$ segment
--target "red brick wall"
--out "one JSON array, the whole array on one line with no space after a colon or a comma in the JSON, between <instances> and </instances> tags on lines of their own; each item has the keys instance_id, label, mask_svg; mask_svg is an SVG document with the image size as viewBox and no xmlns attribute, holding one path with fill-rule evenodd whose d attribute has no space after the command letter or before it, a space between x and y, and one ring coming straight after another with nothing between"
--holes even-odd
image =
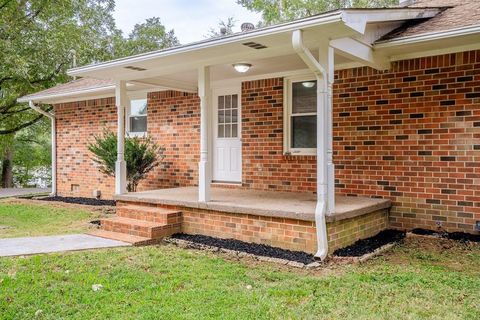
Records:
<instances>
[{"instance_id":1,"label":"red brick wall","mask_svg":"<svg viewBox=\"0 0 480 320\"><path fill-rule=\"evenodd\" d=\"M92 193L94 189L99 189L105 197L110 198L114 191L114 178L108 177L100 172L92 159L91 153L87 149L88 142L93 141L93 136L101 134L104 128L115 130L117 117L115 103L113 98L101 99L55 105L57 140L57 187L59 195L68 196L77 196L92 197Z\"/></svg>"},{"instance_id":2,"label":"red brick wall","mask_svg":"<svg viewBox=\"0 0 480 320\"><path fill-rule=\"evenodd\" d=\"M425 227L436 228L438 222L446 231L460 230L473 231L474 221L480 219L480 51L469 52L403 61L394 63L391 71L379 72L367 67L341 71L337 73L334 95L334 158L336 166L337 193L389 198L393 200L390 222L392 226L400 228Z\"/></svg>"},{"instance_id":3,"label":"red brick wall","mask_svg":"<svg viewBox=\"0 0 480 320\"><path fill-rule=\"evenodd\" d=\"M283 78L250 81L242 83L242 124L243 182L245 188L301 192L307 191L314 192L316 187L316 161L314 156L283 156Z\"/></svg>"},{"instance_id":4,"label":"red brick wall","mask_svg":"<svg viewBox=\"0 0 480 320\"><path fill-rule=\"evenodd\" d=\"M156 92L148 95L148 135L154 139L158 144L164 146L166 150L166 156L162 165L158 167L148 175L147 179L139 185L139 190L148 190L169 187L187 186L196 185L198 181L199 144L200 138L199 123L200 119L199 98L195 94L172 91Z\"/></svg>"}]
</instances>

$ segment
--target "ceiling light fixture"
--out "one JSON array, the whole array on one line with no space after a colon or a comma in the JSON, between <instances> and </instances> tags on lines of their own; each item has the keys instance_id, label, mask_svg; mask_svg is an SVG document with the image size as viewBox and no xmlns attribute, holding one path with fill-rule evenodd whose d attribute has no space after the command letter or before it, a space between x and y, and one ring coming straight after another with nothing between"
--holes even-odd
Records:
<instances>
[{"instance_id":1,"label":"ceiling light fixture","mask_svg":"<svg viewBox=\"0 0 480 320\"><path fill-rule=\"evenodd\" d=\"M313 88L315 86L315 82L311 81L304 81L306 82L302 82L303 87L308 88Z\"/></svg>"},{"instance_id":2,"label":"ceiling light fixture","mask_svg":"<svg viewBox=\"0 0 480 320\"><path fill-rule=\"evenodd\" d=\"M252 66L251 64L245 63L237 63L233 64L233 66L236 71L240 73L244 73L248 71Z\"/></svg>"}]
</instances>

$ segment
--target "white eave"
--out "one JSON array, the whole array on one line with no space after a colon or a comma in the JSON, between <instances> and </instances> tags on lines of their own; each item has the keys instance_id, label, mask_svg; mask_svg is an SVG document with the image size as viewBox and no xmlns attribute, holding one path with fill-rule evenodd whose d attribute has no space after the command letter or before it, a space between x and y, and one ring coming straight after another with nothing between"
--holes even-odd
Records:
<instances>
[{"instance_id":1,"label":"white eave","mask_svg":"<svg viewBox=\"0 0 480 320\"><path fill-rule=\"evenodd\" d=\"M363 34L368 23L400 21L432 17L439 13L440 9L436 8L391 8L389 9L348 9L338 10L290 22L224 37L211 39L199 42L110 61L103 63L71 69L67 73L72 76L79 76L103 79L114 77L130 80L149 76L155 73L152 68L160 75L183 69L190 69L205 65L220 63L226 63L251 56L267 58L271 55L292 53L290 41L291 32L299 29L304 30L306 45L313 45L318 42L319 37L333 39ZM250 41L266 44L270 50L258 50L246 49L242 44ZM132 66L147 69L146 71L140 71L124 70L127 66Z\"/></svg>"}]
</instances>

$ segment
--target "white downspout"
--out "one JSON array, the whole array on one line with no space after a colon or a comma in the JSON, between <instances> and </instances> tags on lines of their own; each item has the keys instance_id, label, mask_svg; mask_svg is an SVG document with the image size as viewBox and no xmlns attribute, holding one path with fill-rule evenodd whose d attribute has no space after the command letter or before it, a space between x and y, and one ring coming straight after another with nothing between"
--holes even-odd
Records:
<instances>
[{"instance_id":1,"label":"white downspout","mask_svg":"<svg viewBox=\"0 0 480 320\"><path fill-rule=\"evenodd\" d=\"M316 60L308 49L303 45L303 39L302 30L295 30L292 35L292 44L295 51L308 67L315 75L317 82L317 180L317 203L315 213L315 218L317 237L317 250L315 257L324 260L328 253L328 243L326 221L325 217L327 213L328 193L328 171L327 166L328 158L327 154L328 146L328 133L329 127L328 122L329 116L328 114L329 110L328 105L329 101L328 94L329 86L328 84L329 80L327 70Z\"/></svg>"},{"instance_id":2,"label":"white downspout","mask_svg":"<svg viewBox=\"0 0 480 320\"><path fill-rule=\"evenodd\" d=\"M29 101L29 107L39 113L47 117L51 120L51 152L52 166L51 170L52 184L51 196L57 196L57 173L56 175L57 170L57 166L56 159L57 161L56 152L56 119L54 113L47 112L36 106L33 101Z\"/></svg>"}]
</instances>

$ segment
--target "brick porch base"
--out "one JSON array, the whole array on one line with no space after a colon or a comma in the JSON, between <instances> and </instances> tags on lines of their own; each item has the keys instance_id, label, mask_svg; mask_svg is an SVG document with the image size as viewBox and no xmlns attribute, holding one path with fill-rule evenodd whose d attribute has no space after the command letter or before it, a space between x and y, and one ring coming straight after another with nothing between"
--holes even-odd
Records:
<instances>
[{"instance_id":1,"label":"brick porch base","mask_svg":"<svg viewBox=\"0 0 480 320\"><path fill-rule=\"evenodd\" d=\"M101 225L102 229L94 233L95 235L124 241L139 245L152 244L171 234L179 232L212 236L222 238L232 238L248 242L265 244L286 249L302 251L312 253L316 252L316 230L314 221L258 215L227 212L197 208L131 201L117 201L117 218L103 219ZM330 254L336 249L350 245L357 240L369 237L388 227L388 208L383 208L349 218L336 219L332 217L327 218L327 228Z\"/></svg>"}]
</instances>

